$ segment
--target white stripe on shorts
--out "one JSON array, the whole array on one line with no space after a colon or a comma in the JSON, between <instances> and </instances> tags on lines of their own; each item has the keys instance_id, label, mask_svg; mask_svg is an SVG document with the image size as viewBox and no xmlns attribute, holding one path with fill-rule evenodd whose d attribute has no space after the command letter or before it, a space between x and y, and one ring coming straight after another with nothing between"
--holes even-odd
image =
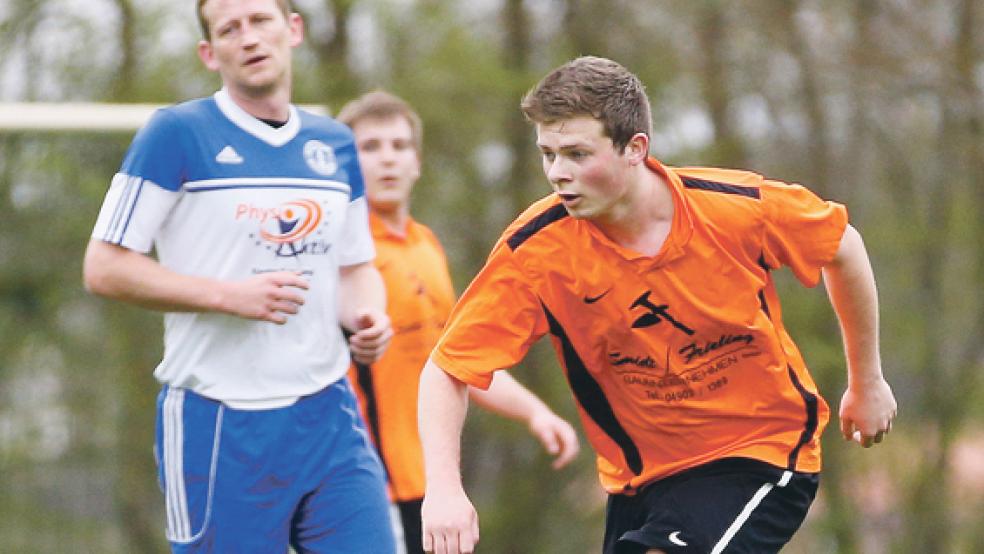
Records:
<instances>
[{"instance_id":1,"label":"white stripe on shorts","mask_svg":"<svg viewBox=\"0 0 984 554\"><path fill-rule=\"evenodd\" d=\"M748 519L761 502L776 485L772 483L764 483L749 501L712 550L710 554L720 554L726 548L742 526ZM783 487L788 484L792 476L792 471L785 471L778 483L778 486Z\"/></svg>"},{"instance_id":2,"label":"white stripe on shorts","mask_svg":"<svg viewBox=\"0 0 984 554\"><path fill-rule=\"evenodd\" d=\"M164 401L162 418L163 424L163 459L166 489L165 493L167 521L167 540L185 543L191 535L184 481L183 460L183 410L184 390L169 387Z\"/></svg>"},{"instance_id":3,"label":"white stripe on shorts","mask_svg":"<svg viewBox=\"0 0 984 554\"><path fill-rule=\"evenodd\" d=\"M208 486L205 513L201 528L195 535L191 527L184 477L184 441L183 408L185 393L183 389L169 387L163 408L163 440L164 446L163 461L165 470L166 498L166 536L169 541L180 543L188 543L197 540L208 527L212 508L224 409L223 404L218 407L214 427L214 434L210 462Z\"/></svg>"}]
</instances>

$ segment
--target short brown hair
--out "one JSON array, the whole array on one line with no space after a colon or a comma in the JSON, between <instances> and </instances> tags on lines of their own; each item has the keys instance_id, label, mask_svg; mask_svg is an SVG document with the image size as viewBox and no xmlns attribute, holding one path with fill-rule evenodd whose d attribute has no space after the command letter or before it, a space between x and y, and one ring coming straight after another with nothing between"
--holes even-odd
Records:
<instances>
[{"instance_id":1,"label":"short brown hair","mask_svg":"<svg viewBox=\"0 0 984 554\"><path fill-rule=\"evenodd\" d=\"M423 125L420 117L405 100L386 91L379 89L366 93L344 105L339 112L336 119L352 128L359 122L367 119L382 120L398 117L404 117L411 127L411 138L418 155L422 154L423 132Z\"/></svg>"},{"instance_id":2,"label":"short brown hair","mask_svg":"<svg viewBox=\"0 0 984 554\"><path fill-rule=\"evenodd\" d=\"M204 40L209 41L211 40L211 36L208 22L204 14L204 8L208 1L209 0L198 0L197 5L197 13L198 19ZM276 0L279 7L283 14L285 19L289 19L290 13L292 13L293 9L289 0Z\"/></svg>"},{"instance_id":3,"label":"short brown hair","mask_svg":"<svg viewBox=\"0 0 984 554\"><path fill-rule=\"evenodd\" d=\"M638 77L616 62L600 57L586 56L574 59L553 70L526 94L521 103L521 109L528 120L534 123L549 123L581 116L591 116L603 124L605 135L612 139L615 148L621 153L635 133L643 133L651 137L651 109L644 87Z\"/></svg>"}]
</instances>

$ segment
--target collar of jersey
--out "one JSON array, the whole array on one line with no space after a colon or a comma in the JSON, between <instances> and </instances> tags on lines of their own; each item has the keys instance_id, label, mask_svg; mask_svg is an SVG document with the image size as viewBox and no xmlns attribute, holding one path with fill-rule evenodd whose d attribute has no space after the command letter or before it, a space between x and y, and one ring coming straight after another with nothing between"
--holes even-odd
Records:
<instances>
[{"instance_id":1,"label":"collar of jersey","mask_svg":"<svg viewBox=\"0 0 984 554\"><path fill-rule=\"evenodd\" d=\"M287 123L279 128L274 128L248 113L232 100L226 89L222 88L214 94L214 99L221 112L234 124L243 130L261 140L275 147L283 146L297 135L300 128L300 118L295 106L289 104L289 115Z\"/></svg>"},{"instance_id":2,"label":"collar of jersey","mask_svg":"<svg viewBox=\"0 0 984 554\"><path fill-rule=\"evenodd\" d=\"M403 235L393 232L382 219L370 210L369 217L370 228L374 239L387 239L405 242L409 240L414 227L415 221L412 217L408 216L407 222L404 231Z\"/></svg>"},{"instance_id":3,"label":"collar of jersey","mask_svg":"<svg viewBox=\"0 0 984 554\"><path fill-rule=\"evenodd\" d=\"M657 265L662 265L680 257L684 254L684 250L693 235L694 227L693 215L685 193L683 183L677 174L664 166L654 157L647 157L646 166L652 171L661 175L670 188L674 204L674 212L671 230L661 250L654 258L653 262Z\"/></svg>"},{"instance_id":4,"label":"collar of jersey","mask_svg":"<svg viewBox=\"0 0 984 554\"><path fill-rule=\"evenodd\" d=\"M670 188L674 206L674 213L670 231L661 248L655 255L649 256L635 251L618 244L607 237L594 225L588 225L589 232L595 239L604 243L615 249L624 258L656 267L661 266L683 255L685 247L694 232L693 216L683 190L683 184L679 177L673 172L665 167L655 158L650 157L646 161L646 166L652 171L661 175Z\"/></svg>"}]
</instances>

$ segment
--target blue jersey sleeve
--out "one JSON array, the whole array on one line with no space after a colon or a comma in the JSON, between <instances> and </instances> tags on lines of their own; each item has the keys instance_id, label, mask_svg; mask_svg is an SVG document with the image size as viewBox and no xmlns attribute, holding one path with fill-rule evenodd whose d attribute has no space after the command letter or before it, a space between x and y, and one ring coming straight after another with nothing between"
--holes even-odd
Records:
<instances>
[{"instance_id":1,"label":"blue jersey sleeve","mask_svg":"<svg viewBox=\"0 0 984 554\"><path fill-rule=\"evenodd\" d=\"M358 155L354 140L354 136L351 135L351 131L345 128L351 140L346 141L336 154L341 166L341 173L345 175L351 190L350 201L354 201L365 196L365 188L363 176L361 172L361 167L358 161Z\"/></svg>"},{"instance_id":2,"label":"blue jersey sleeve","mask_svg":"<svg viewBox=\"0 0 984 554\"><path fill-rule=\"evenodd\" d=\"M187 134L183 132L183 126L177 116L168 109L156 111L147 124L137 133L124 158L120 172L126 175L150 181L167 190L178 191L186 178L185 142Z\"/></svg>"}]
</instances>

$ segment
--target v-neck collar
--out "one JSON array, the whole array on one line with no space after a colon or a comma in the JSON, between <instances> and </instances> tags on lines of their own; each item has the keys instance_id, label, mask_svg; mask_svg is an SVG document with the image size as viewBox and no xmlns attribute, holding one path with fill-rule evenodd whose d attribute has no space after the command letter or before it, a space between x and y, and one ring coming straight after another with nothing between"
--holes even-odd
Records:
<instances>
[{"instance_id":1,"label":"v-neck collar","mask_svg":"<svg viewBox=\"0 0 984 554\"><path fill-rule=\"evenodd\" d=\"M300 129L300 116L295 106L290 103L288 120L282 127L274 128L247 112L234 102L226 89L222 88L214 94L215 102L222 113L234 124L243 130L261 140L275 147L283 146L297 135Z\"/></svg>"},{"instance_id":2,"label":"v-neck collar","mask_svg":"<svg viewBox=\"0 0 984 554\"><path fill-rule=\"evenodd\" d=\"M693 214L687 201L682 181L676 174L668 170L655 158L649 157L646 161L647 168L660 175L669 187L674 207L673 217L670 230L658 252L651 256L643 254L619 244L608 237L594 224L586 225L594 239L608 245L624 258L631 261L646 263L656 266L662 266L684 255L686 245L692 237L694 230Z\"/></svg>"}]
</instances>

